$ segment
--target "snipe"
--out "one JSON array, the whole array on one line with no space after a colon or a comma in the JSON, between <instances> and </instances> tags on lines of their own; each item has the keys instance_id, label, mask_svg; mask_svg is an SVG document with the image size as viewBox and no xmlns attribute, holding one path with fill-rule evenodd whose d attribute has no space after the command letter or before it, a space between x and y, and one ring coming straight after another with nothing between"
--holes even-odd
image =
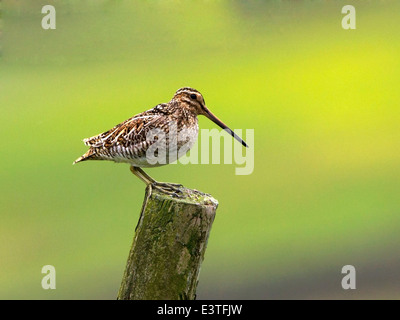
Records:
<instances>
[{"instance_id":1,"label":"snipe","mask_svg":"<svg viewBox=\"0 0 400 320\"><path fill-rule=\"evenodd\" d=\"M204 115L226 131L246 147L248 145L206 107L204 99L200 92L192 88L185 87L176 91L170 102L160 104L149 110L136 115L101 134L83 140L90 149L82 156L73 162L75 163L88 160L108 160L129 163L131 171L144 182L167 193L175 195L179 192L180 185L158 182L145 173L141 168L160 166L176 160L183 153L176 153L184 145L187 151L192 147L198 137L198 115ZM166 161L160 162L149 161L149 150L155 143L159 146L157 152L164 151ZM175 127L177 135L184 132L185 139L175 139L170 137L170 129ZM177 154L177 157L170 157L171 154ZM154 134L155 130L159 134Z\"/></svg>"}]
</instances>

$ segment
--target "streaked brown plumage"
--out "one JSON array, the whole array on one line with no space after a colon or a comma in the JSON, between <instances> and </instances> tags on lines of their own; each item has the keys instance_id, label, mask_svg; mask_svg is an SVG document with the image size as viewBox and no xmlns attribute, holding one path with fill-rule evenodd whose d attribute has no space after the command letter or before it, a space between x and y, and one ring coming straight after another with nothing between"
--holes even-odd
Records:
<instances>
[{"instance_id":1,"label":"streaked brown plumage","mask_svg":"<svg viewBox=\"0 0 400 320\"><path fill-rule=\"evenodd\" d=\"M117 125L113 128L101 134L83 140L86 145L90 147L88 151L73 163L89 160L109 160L117 162L125 162L131 164L131 171L140 178L147 184L158 184L139 168L143 167L153 167L161 165L160 163L152 164L147 161L146 153L151 145L157 141L156 137L149 137L151 131L157 129L165 132L165 141L167 156L175 142L176 144L174 151L186 143L190 148L197 139L198 131L198 124L197 115L204 115L217 124L222 128L247 147L246 143L207 109L203 98L200 92L192 88L186 87L177 90L170 102L160 104L151 109L141 113ZM170 141L169 132L170 128L175 128L178 133L185 131L188 138L184 141Z\"/></svg>"}]
</instances>

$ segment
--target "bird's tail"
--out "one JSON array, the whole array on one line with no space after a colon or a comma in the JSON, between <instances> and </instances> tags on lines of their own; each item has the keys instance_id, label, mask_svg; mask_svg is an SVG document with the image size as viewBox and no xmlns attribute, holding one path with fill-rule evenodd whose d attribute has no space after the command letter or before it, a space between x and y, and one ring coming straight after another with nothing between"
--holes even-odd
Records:
<instances>
[{"instance_id":1,"label":"bird's tail","mask_svg":"<svg viewBox=\"0 0 400 320\"><path fill-rule=\"evenodd\" d=\"M89 160L94 157L95 157L96 153L91 149L89 149L86 153L77 159L73 162L73 165L79 162Z\"/></svg>"}]
</instances>

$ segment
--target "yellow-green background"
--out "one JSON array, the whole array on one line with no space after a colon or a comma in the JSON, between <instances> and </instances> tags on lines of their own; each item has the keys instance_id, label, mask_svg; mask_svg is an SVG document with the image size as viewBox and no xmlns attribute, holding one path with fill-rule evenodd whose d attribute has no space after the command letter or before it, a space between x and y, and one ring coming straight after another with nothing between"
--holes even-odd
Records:
<instances>
[{"instance_id":1,"label":"yellow-green background","mask_svg":"<svg viewBox=\"0 0 400 320\"><path fill-rule=\"evenodd\" d=\"M176 1L7 1L1 3L0 121L1 143L0 172L0 299L115 299L120 283L144 194L144 185L129 172L127 165L108 162L88 162L73 166L71 162L86 151L81 139L104 131L131 116L170 99L179 86L192 86L202 92L209 108L231 127L255 130L255 169L251 176L235 176L235 165L171 165L147 171L158 180L177 182L212 194L220 203L209 241L198 288L198 299L335 298L351 299L400 298L400 128L400 41L400 2L394 1ZM349 263L357 269L357 290L346 291L341 288L341 268ZM41 29L41 6L53 3L57 13L57 30ZM54 265L57 272L57 290L43 290L41 268L48 264ZM357 30L343 30L341 7L353 3L357 14ZM200 128L216 128L208 119L200 118Z\"/></svg>"}]
</instances>

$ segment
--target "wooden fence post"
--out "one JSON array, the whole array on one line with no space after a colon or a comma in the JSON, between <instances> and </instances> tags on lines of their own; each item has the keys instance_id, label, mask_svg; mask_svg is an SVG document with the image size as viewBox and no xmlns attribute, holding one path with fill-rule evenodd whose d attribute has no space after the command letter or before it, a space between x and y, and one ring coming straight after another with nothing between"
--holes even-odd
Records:
<instances>
[{"instance_id":1,"label":"wooden fence post","mask_svg":"<svg viewBox=\"0 0 400 320\"><path fill-rule=\"evenodd\" d=\"M149 186L146 190L145 198L124 274L118 296L118 300L171 300L186 299L195 300L199 274L212 224L214 220L218 202L209 195L190 189L182 188L183 198L175 198Z\"/></svg>"}]
</instances>

